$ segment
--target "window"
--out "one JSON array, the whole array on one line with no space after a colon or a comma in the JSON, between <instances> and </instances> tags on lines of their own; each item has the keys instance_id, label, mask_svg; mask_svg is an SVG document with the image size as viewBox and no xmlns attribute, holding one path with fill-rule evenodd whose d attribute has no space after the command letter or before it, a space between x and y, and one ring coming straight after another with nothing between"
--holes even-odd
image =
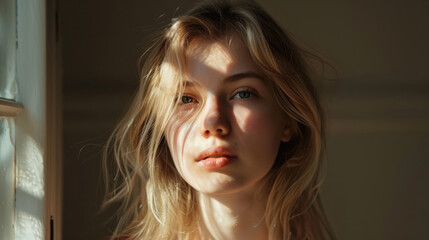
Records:
<instances>
[{"instance_id":1,"label":"window","mask_svg":"<svg viewBox=\"0 0 429 240\"><path fill-rule=\"evenodd\" d=\"M56 69L55 0L35 1L1 0L0 5L0 192L0 239L60 239L61 214L61 182L60 135L58 103L59 86Z\"/></svg>"},{"instance_id":2,"label":"window","mask_svg":"<svg viewBox=\"0 0 429 240\"><path fill-rule=\"evenodd\" d=\"M0 193L0 210L1 214L0 219L0 239L14 239L14 196L15 181L14 177L15 163L15 126L14 117L22 110L22 105L15 102L16 97L15 72L16 34L15 0L7 0L5 1L0 1L0 92Z\"/></svg>"}]
</instances>

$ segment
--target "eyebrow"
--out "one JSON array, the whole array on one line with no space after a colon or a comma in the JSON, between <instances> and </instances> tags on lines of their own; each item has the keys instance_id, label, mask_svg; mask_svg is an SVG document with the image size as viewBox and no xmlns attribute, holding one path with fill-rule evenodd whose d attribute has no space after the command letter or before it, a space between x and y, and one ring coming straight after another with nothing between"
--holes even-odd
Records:
<instances>
[{"instance_id":1,"label":"eyebrow","mask_svg":"<svg viewBox=\"0 0 429 240\"><path fill-rule=\"evenodd\" d=\"M223 78L223 82L228 82L226 83L233 82L246 78L255 78L260 80L264 82L264 78L259 74L255 72L251 71L247 71L245 72L239 73L228 76L224 79ZM195 85L195 83L187 80L186 82L185 80L185 86L187 86L191 87Z\"/></svg>"},{"instance_id":2,"label":"eyebrow","mask_svg":"<svg viewBox=\"0 0 429 240\"><path fill-rule=\"evenodd\" d=\"M224 81L225 82L232 82L245 78L256 78L263 81L264 79L263 80L262 76L255 72L251 71L247 71L245 72L234 74L225 78Z\"/></svg>"}]
</instances>

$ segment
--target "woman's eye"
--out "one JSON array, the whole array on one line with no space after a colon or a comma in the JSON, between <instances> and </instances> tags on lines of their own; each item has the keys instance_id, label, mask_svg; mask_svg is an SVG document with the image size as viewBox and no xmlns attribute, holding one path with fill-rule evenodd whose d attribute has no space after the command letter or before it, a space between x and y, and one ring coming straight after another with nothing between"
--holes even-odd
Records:
<instances>
[{"instance_id":1,"label":"woman's eye","mask_svg":"<svg viewBox=\"0 0 429 240\"><path fill-rule=\"evenodd\" d=\"M250 98L258 95L253 91L250 89L246 89L244 90L240 90L235 93L233 97L233 98L244 99Z\"/></svg>"},{"instance_id":2,"label":"woman's eye","mask_svg":"<svg viewBox=\"0 0 429 240\"><path fill-rule=\"evenodd\" d=\"M189 104L190 103L195 102L195 99L189 96L182 96L181 99L181 103L185 104Z\"/></svg>"},{"instance_id":3,"label":"woman's eye","mask_svg":"<svg viewBox=\"0 0 429 240\"><path fill-rule=\"evenodd\" d=\"M236 94L241 98L249 98L251 95L251 93L247 91L241 91Z\"/></svg>"}]
</instances>

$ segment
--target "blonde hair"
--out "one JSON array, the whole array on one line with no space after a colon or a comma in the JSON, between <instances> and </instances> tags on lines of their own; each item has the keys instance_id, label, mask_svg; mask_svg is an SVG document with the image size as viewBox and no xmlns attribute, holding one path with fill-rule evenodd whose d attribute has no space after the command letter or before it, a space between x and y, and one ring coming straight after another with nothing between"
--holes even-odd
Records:
<instances>
[{"instance_id":1,"label":"blonde hair","mask_svg":"<svg viewBox=\"0 0 429 240\"><path fill-rule=\"evenodd\" d=\"M113 237L128 236L132 239L202 239L200 227L198 223L195 191L181 178L172 161L164 136L167 124L177 104L177 95L182 93L182 82L181 75L185 62L185 52L191 41L197 38L216 42L222 37L236 35L245 43L254 61L260 68L264 76L270 80L273 93L279 106L290 118L294 137L287 143L282 143L275 163L266 177L265 188L269 192L265 215L265 219L270 239L334 239L333 235L328 225L319 200L319 189L320 185L319 172L322 157L324 136L322 111L306 63L303 58L303 53L261 7L252 1L210 1L201 4L187 14L173 20L161 33L147 53L141 72L141 83L131 108L115 130L107 145L104 160L104 168L107 194L105 204L119 201L119 221Z\"/></svg>"}]
</instances>

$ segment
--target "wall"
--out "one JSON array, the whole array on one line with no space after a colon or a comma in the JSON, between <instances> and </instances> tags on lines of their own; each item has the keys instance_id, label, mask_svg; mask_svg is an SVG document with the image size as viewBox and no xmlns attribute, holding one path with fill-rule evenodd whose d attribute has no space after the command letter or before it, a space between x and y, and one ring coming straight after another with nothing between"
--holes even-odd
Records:
<instances>
[{"instance_id":1,"label":"wall","mask_svg":"<svg viewBox=\"0 0 429 240\"><path fill-rule=\"evenodd\" d=\"M428 175L424 173L429 167L428 159L429 127L429 73L425 70L429 57L429 17L427 13L429 3L424 1L286 1L263 1L264 6L285 28L306 44L309 49L315 49L334 64L336 70L327 69L326 79L320 80L327 118L327 145L328 173L322 194L329 217L339 239L425 239L429 237L428 221L429 211L429 194L425 183L429 180Z\"/></svg>"},{"instance_id":2,"label":"wall","mask_svg":"<svg viewBox=\"0 0 429 240\"><path fill-rule=\"evenodd\" d=\"M429 120L429 74L426 68L429 56L428 3L424 1L322 1L272 1L259 1L274 18L302 44L326 58L335 66L335 71L329 68L319 83L327 116L328 175L322 193L328 216L339 239L429 239L427 224L429 195L425 184L429 178L424 172L428 167ZM120 115L124 113L138 83L136 62L144 47L143 43L160 23L171 20L176 10L177 1L159 1L149 4L139 1L79 1L61 0L60 5L61 35L63 39L64 91L64 239L94 239L108 234L108 227L101 225L114 210L96 215L101 200L99 175L101 147ZM190 1L184 1L178 11L191 5Z\"/></svg>"}]
</instances>

